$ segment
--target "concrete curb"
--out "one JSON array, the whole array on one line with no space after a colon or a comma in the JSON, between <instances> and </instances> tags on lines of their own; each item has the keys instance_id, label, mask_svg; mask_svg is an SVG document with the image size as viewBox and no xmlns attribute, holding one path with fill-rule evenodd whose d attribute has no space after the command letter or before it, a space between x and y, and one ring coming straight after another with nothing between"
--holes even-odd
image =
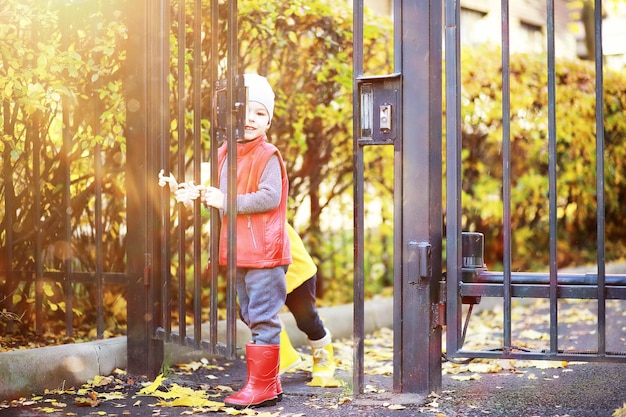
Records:
<instances>
[{"instance_id":1,"label":"concrete curb","mask_svg":"<svg viewBox=\"0 0 626 417\"><path fill-rule=\"evenodd\" d=\"M46 389L54 389L73 386L77 387L98 375L109 375L115 368L126 368L126 336L106 340L22 350L7 352L0 354L0 400L8 400L30 395L34 393L42 393Z\"/></svg>"},{"instance_id":2,"label":"concrete curb","mask_svg":"<svg viewBox=\"0 0 626 417\"><path fill-rule=\"evenodd\" d=\"M126 348L126 336L97 341L23 350L0 353L0 400L10 400L35 394L41 394L47 389L55 389L80 386L97 375L110 375L115 368L125 369L127 365ZM335 339L352 337L353 325L353 304L319 309L320 316ZM383 327L392 327L393 319L393 298L381 298L365 302L365 332L370 333ZM190 348L170 343L165 343L165 361L171 364L188 362L207 356L207 352L194 350ZM291 313L283 313L281 316L293 345L297 347L306 345L306 337L297 327ZM243 322L237 321L237 338L239 347L243 347L250 338L250 332ZM225 338L225 323L220 323L218 330L219 339ZM206 324L203 328L203 338L209 332Z\"/></svg>"}]
</instances>

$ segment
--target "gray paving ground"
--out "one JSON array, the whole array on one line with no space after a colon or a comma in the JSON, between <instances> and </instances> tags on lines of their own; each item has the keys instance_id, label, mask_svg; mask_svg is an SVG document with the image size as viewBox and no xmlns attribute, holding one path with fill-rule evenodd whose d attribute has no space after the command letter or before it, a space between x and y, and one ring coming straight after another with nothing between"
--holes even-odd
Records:
<instances>
[{"instance_id":1,"label":"gray paving ground","mask_svg":"<svg viewBox=\"0 0 626 417\"><path fill-rule=\"evenodd\" d=\"M366 376L367 393L344 402L345 388L317 388L307 386L308 373L301 371L283 376L284 399L278 405L256 410L269 416L320 416L337 417L360 416L399 416L463 417L484 416L507 417L515 416L570 417L609 416L626 401L626 369L623 364L589 363L566 368L541 370L531 368L493 374L482 374L479 380L460 381L444 375L442 391L438 395L426 396L392 393L392 377L378 375ZM189 407L160 407L154 397L136 396L138 387L128 390L126 398L102 401L97 407L78 407L73 404L76 395L46 395L34 404L0 410L0 416L120 416L124 415L145 416L215 415L212 411L198 412ZM227 372L198 371L188 376L177 376L172 380L182 386L216 392L212 387L227 386L237 389L244 383L246 371L243 362L236 361L226 366ZM219 379L207 380L207 374L217 375ZM338 376L349 380L350 376L343 371ZM221 401L226 394L220 394L213 400ZM57 407L61 402L67 407Z\"/></svg>"},{"instance_id":2,"label":"gray paving ground","mask_svg":"<svg viewBox=\"0 0 626 417\"><path fill-rule=\"evenodd\" d=\"M517 365L501 366L498 372L465 373L461 375L444 374L441 391L430 396L393 392L392 375L365 374L366 393L353 397L350 392L351 370L346 366L340 366L337 378L347 383L346 387L330 388L308 387L309 373L304 369L283 376L284 399L275 406L255 410L261 416L326 416L330 417L359 416L390 416L471 417L485 416L508 417L565 417L610 416L626 402L626 363L592 363L568 364L562 367L527 367L521 362ZM152 396L138 396L142 380L141 376L119 375L120 381L93 389L99 393L122 393L120 398L103 397L96 407L77 407L76 398L88 397L84 394L62 392L50 393L35 389L22 400L15 396L1 404L0 417L53 416L167 416L228 414L227 410L195 409L191 407L166 407L158 405L158 399ZM29 356L21 361L21 374L8 376L6 370L20 363L17 355L0 354L0 392L8 392L7 382L11 381L40 386L59 373L59 362L74 368L75 373L80 373L75 346L28 351ZM231 361L213 358L209 364L192 371L173 374L167 383L215 394L214 400L220 402L228 394L223 387L239 390L246 378L246 364L240 360ZM96 360L101 369L123 366L123 342L119 341L108 342L114 346L90 345L85 361ZM337 340L351 333L339 330L350 323L349 308L322 311ZM624 345L624 315L616 310L617 317L611 321L610 343ZM376 306L369 305L370 323L375 321L378 329L386 326L384 312L390 310L386 300L379 300ZM583 329L577 332L577 349L597 339L594 334ZM389 367L392 363L383 353L384 348L378 348L380 368ZM178 352L174 355L192 364L199 358ZM338 356L342 349L351 350L350 344L337 341ZM73 347L75 362L62 355ZM294 344L304 345L295 335ZM55 380L54 387L62 386Z\"/></svg>"}]
</instances>

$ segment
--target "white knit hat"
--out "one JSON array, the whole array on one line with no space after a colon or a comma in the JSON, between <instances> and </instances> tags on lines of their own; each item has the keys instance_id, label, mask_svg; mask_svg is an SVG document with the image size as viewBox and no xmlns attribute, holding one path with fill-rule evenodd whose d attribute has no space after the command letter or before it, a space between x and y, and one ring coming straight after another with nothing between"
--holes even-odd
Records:
<instances>
[{"instance_id":1,"label":"white knit hat","mask_svg":"<svg viewBox=\"0 0 626 417\"><path fill-rule=\"evenodd\" d=\"M270 122L272 119L273 115L275 94L266 78L257 74L244 74L244 83L245 87L248 87L248 101L255 101L261 103L268 111Z\"/></svg>"}]
</instances>

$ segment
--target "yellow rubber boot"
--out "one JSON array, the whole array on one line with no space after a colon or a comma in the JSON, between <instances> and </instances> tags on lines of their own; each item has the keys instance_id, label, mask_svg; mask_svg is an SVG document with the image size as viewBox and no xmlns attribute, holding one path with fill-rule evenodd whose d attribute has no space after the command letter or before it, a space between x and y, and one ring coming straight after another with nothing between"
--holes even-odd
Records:
<instances>
[{"instance_id":1,"label":"yellow rubber boot","mask_svg":"<svg viewBox=\"0 0 626 417\"><path fill-rule=\"evenodd\" d=\"M279 375L293 368L299 364L302 360L301 356L295 349L291 343L288 335L285 329L283 327L280 333L280 364Z\"/></svg>"},{"instance_id":2,"label":"yellow rubber boot","mask_svg":"<svg viewBox=\"0 0 626 417\"><path fill-rule=\"evenodd\" d=\"M329 331L326 328L326 336L320 340L314 341L308 340L312 350L313 365L312 370L312 381L307 384L311 386L328 387L336 387L342 384L334 378L335 368L334 354Z\"/></svg>"}]
</instances>

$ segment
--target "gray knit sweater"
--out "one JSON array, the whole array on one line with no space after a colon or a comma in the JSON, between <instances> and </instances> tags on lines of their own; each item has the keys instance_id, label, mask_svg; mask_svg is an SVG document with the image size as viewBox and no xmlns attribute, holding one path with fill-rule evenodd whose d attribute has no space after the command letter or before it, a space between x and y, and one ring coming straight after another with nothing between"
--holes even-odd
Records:
<instances>
[{"instance_id":1,"label":"gray knit sweater","mask_svg":"<svg viewBox=\"0 0 626 417\"><path fill-rule=\"evenodd\" d=\"M280 203L282 192L282 174L280 164L277 156L273 155L269 160L260 179L258 191L250 193L237 195L237 214L247 214L265 212L275 209ZM227 160L223 166L220 175L220 189L224 194L224 213L227 209Z\"/></svg>"}]
</instances>

